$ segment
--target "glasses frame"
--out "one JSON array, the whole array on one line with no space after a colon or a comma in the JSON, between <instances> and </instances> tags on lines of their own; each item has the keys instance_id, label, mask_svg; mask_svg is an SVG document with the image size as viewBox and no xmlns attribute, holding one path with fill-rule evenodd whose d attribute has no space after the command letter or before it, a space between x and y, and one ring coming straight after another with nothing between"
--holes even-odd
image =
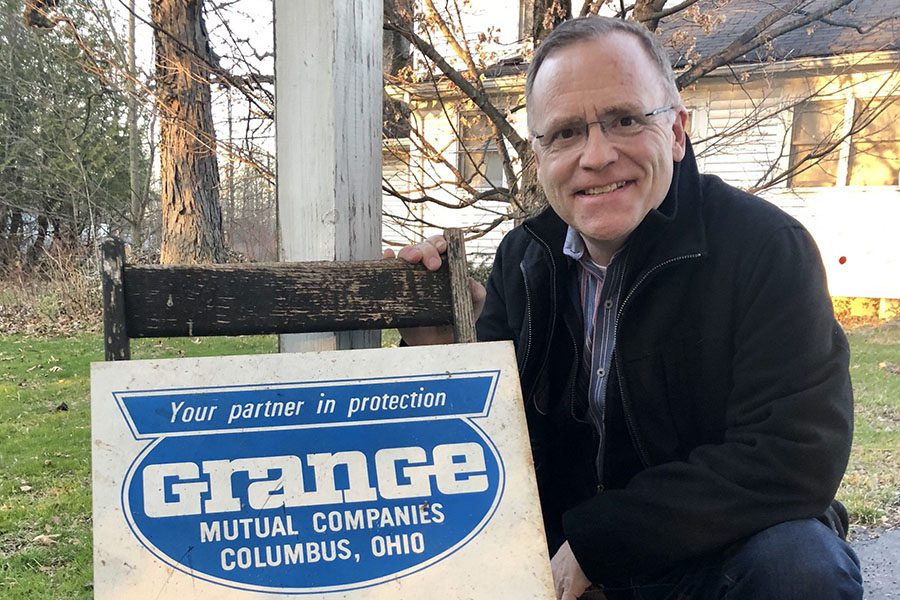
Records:
<instances>
[{"instance_id":1,"label":"glasses frame","mask_svg":"<svg viewBox=\"0 0 900 600\"><path fill-rule=\"evenodd\" d=\"M589 135L590 127L595 124L599 125L604 134L607 135L607 129L604 123L612 118L607 118L579 124L579 128L583 127L584 143L586 143ZM669 111L673 111L678 109L680 105L675 104L673 105L668 105L637 115L646 118L654 117ZM539 134L535 132L532 137L541 147L546 149L550 147L549 143L545 145L541 140L545 138L549 133ZM630 116L628 115L620 115L618 118ZM635 135L640 134L638 131Z\"/></svg>"}]
</instances>

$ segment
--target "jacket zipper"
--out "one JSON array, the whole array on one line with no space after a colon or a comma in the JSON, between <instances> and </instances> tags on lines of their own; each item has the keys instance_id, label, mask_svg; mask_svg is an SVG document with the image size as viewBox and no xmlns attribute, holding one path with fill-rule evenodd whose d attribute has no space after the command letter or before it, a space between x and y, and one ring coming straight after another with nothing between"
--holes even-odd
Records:
<instances>
[{"instance_id":1,"label":"jacket zipper","mask_svg":"<svg viewBox=\"0 0 900 600\"><path fill-rule=\"evenodd\" d=\"M523 373L527 364L530 353L532 342L531 296L528 282L528 278L524 268L520 263L520 270L522 274L525 288L526 311L527 333L527 342L524 349L523 358L520 365L520 369Z\"/></svg>"},{"instance_id":2,"label":"jacket zipper","mask_svg":"<svg viewBox=\"0 0 900 600\"><path fill-rule=\"evenodd\" d=\"M570 413L575 421L584 423L588 422L578 418L575 411L575 396L578 370L581 364L582 359L575 335L567 321L565 324L571 340L575 359L572 367L568 385L570 391L569 398Z\"/></svg>"},{"instance_id":3,"label":"jacket zipper","mask_svg":"<svg viewBox=\"0 0 900 600\"><path fill-rule=\"evenodd\" d=\"M622 399L623 411L629 433L638 451L639 456L645 469L650 466L649 456L634 424L634 420L630 408L627 393L618 364L617 353L613 353L613 360ZM702 254L694 253L671 258L656 265L645 273L630 289L616 315L615 324L614 349L618 347L619 327L620 319L629 301L635 293L648 278L661 269L680 261L701 258Z\"/></svg>"},{"instance_id":4,"label":"jacket zipper","mask_svg":"<svg viewBox=\"0 0 900 600\"><path fill-rule=\"evenodd\" d=\"M531 227L524 225L525 230L542 246L550 260L551 288L550 326L548 332L546 348L542 361L538 369L532 386L528 393L533 396L534 388L538 383L549 358L551 341L554 333L557 309L556 304L556 265L551 250L546 242L537 235ZM532 329L531 324L529 288L524 267L520 261L520 271L522 272L526 290L526 318L528 322L528 331L529 339L526 345L522 369L523 373L532 342ZM543 415L548 414L540 410L536 399L532 398L536 410Z\"/></svg>"}]
</instances>

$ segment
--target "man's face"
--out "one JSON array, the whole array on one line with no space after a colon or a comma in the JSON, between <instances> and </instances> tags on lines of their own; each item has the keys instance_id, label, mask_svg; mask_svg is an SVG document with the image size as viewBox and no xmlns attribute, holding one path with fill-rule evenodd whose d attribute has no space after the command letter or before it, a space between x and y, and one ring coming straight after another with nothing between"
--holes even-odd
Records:
<instances>
[{"instance_id":1,"label":"man's face","mask_svg":"<svg viewBox=\"0 0 900 600\"><path fill-rule=\"evenodd\" d=\"M685 151L685 109L679 105L675 110L664 112L648 119L649 123L638 135L612 142L597 124L590 126L584 146L558 153L536 141L533 145L536 157L538 178L551 205L560 217L581 234L594 261L605 264L650 211L660 205L666 195L672 179L673 161L681 161ZM636 38L626 33L615 32L603 40L587 40L556 51L544 61L534 81L528 104L531 129L537 134L554 131L561 125L576 122L590 122L625 114L640 115L672 104L673 100L666 92L658 70Z\"/></svg>"}]
</instances>

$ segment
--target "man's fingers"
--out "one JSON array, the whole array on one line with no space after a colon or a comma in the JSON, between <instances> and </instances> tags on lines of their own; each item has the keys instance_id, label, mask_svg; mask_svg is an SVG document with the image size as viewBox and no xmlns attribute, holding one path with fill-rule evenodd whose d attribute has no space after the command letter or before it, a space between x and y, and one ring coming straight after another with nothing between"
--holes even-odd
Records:
<instances>
[{"instance_id":1,"label":"man's fingers","mask_svg":"<svg viewBox=\"0 0 900 600\"><path fill-rule=\"evenodd\" d=\"M419 263L422 259L422 253L418 246L419 245L410 245L402 248L397 255L397 257L411 263Z\"/></svg>"},{"instance_id":2,"label":"man's fingers","mask_svg":"<svg viewBox=\"0 0 900 600\"><path fill-rule=\"evenodd\" d=\"M556 594L559 600L578 600L578 595L574 594L572 590L568 588L563 584L558 584L556 587Z\"/></svg>"},{"instance_id":3,"label":"man's fingers","mask_svg":"<svg viewBox=\"0 0 900 600\"><path fill-rule=\"evenodd\" d=\"M560 600L576 600L586 590L590 587L591 583L585 575L572 551L567 540L557 551L551 560L551 569L557 594Z\"/></svg>"},{"instance_id":4,"label":"man's fingers","mask_svg":"<svg viewBox=\"0 0 900 600\"><path fill-rule=\"evenodd\" d=\"M427 269L434 271L441 267L442 261L440 254L446 250L447 244L443 236L433 236L424 241L414 245L407 246L400 250L398 257L406 261L414 264L420 262L425 265Z\"/></svg>"},{"instance_id":5,"label":"man's fingers","mask_svg":"<svg viewBox=\"0 0 900 600\"><path fill-rule=\"evenodd\" d=\"M445 238L441 234L437 234L427 238L426 242L431 245L440 253L446 252L447 248L447 242Z\"/></svg>"},{"instance_id":6,"label":"man's fingers","mask_svg":"<svg viewBox=\"0 0 900 600\"><path fill-rule=\"evenodd\" d=\"M486 297L486 291L484 286L479 282L473 278L470 277L468 281L470 294L472 298L474 317L477 320L481 313L485 303Z\"/></svg>"}]
</instances>

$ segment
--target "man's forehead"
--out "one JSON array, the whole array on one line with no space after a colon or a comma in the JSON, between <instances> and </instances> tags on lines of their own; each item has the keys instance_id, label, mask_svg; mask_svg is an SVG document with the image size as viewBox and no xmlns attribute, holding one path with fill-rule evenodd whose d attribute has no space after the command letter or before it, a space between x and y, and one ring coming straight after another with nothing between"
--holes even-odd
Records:
<instances>
[{"instance_id":1,"label":"man's forehead","mask_svg":"<svg viewBox=\"0 0 900 600\"><path fill-rule=\"evenodd\" d=\"M650 58L638 39L628 33L612 32L602 38L586 38L555 49L545 57L542 65L535 75L535 87L542 81L546 81L551 73L554 77L571 77L576 78L599 67L629 70L639 66L650 66Z\"/></svg>"},{"instance_id":2,"label":"man's forehead","mask_svg":"<svg viewBox=\"0 0 900 600\"><path fill-rule=\"evenodd\" d=\"M654 101L649 96L657 95L657 84L663 90L662 81L638 40L632 36L616 32L603 39L588 39L559 49L548 56L536 74L530 96L527 100L527 109L532 118L541 120L550 119L554 122L582 119L598 119L615 114L632 114L644 110L647 103ZM592 101L585 103L585 97L591 97ZM630 80L630 85L622 84Z\"/></svg>"}]
</instances>

